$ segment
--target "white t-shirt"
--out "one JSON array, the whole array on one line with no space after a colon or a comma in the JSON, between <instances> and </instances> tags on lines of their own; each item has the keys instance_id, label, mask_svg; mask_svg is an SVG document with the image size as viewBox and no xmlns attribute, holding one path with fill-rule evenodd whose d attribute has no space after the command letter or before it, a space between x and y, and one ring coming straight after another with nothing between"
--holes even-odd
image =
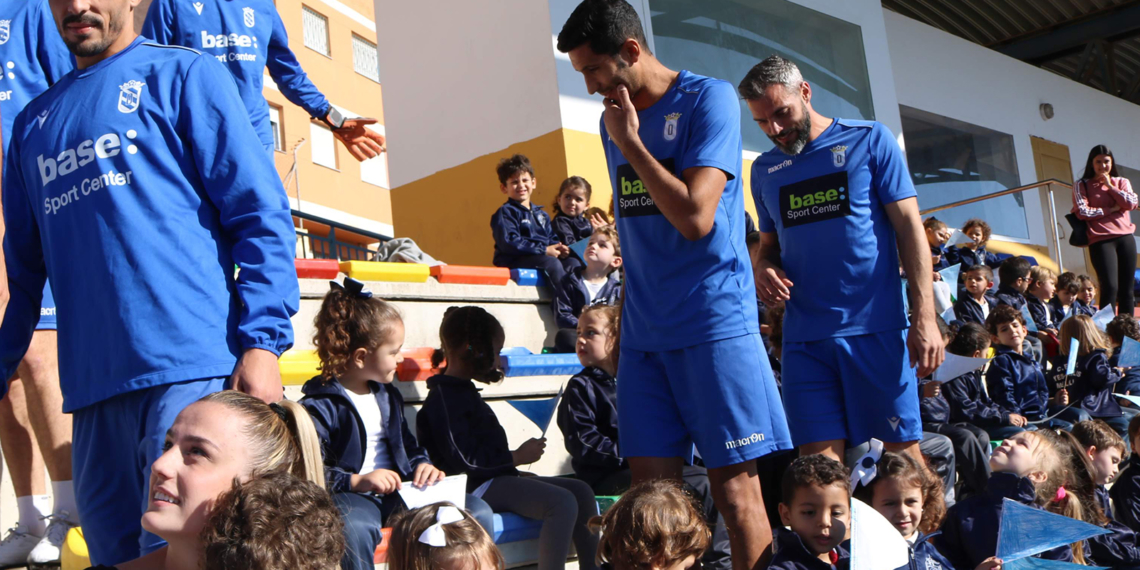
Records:
<instances>
[{"instance_id":1,"label":"white t-shirt","mask_svg":"<svg viewBox=\"0 0 1140 570\"><path fill-rule=\"evenodd\" d=\"M595 284L588 281L583 281L588 291L589 295L589 303L593 303L597 297L601 289L606 285L607 281L603 281L599 283Z\"/></svg>"},{"instance_id":2,"label":"white t-shirt","mask_svg":"<svg viewBox=\"0 0 1140 570\"><path fill-rule=\"evenodd\" d=\"M366 434L365 455L360 474L366 474L377 469L392 469L394 464L385 436L385 422L377 399L377 395L372 393L361 395L346 389L345 391L362 419Z\"/></svg>"}]
</instances>

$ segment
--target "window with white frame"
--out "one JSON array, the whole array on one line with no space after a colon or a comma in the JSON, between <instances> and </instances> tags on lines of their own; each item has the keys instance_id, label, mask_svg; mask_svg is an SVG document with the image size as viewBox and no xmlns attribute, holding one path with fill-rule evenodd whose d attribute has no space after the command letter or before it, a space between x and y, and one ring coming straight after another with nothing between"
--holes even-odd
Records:
<instances>
[{"instance_id":1,"label":"window with white frame","mask_svg":"<svg viewBox=\"0 0 1140 570\"><path fill-rule=\"evenodd\" d=\"M310 137L312 148L312 161L316 164L333 169L338 169L335 137L332 132L327 126L314 122L310 122Z\"/></svg>"},{"instance_id":2,"label":"window with white frame","mask_svg":"<svg viewBox=\"0 0 1140 570\"><path fill-rule=\"evenodd\" d=\"M354 69L357 73L366 77L374 81L379 82L378 61L377 45L355 34L352 37L353 51L353 59Z\"/></svg>"},{"instance_id":3,"label":"window with white frame","mask_svg":"<svg viewBox=\"0 0 1140 570\"><path fill-rule=\"evenodd\" d=\"M284 152L283 142L284 140L283 126L281 118L281 108L270 103L269 108L269 114L273 138L274 149L279 152Z\"/></svg>"},{"instance_id":4,"label":"window with white frame","mask_svg":"<svg viewBox=\"0 0 1140 570\"><path fill-rule=\"evenodd\" d=\"M303 41L305 46L326 56L331 56L329 41L328 19L323 15L313 10L306 6L303 6Z\"/></svg>"}]
</instances>

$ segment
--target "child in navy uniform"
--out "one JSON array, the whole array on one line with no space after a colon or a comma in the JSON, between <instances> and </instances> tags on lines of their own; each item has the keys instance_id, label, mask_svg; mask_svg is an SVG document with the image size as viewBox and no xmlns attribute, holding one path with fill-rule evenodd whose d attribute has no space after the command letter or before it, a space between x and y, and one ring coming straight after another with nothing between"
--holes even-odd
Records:
<instances>
[{"instance_id":1,"label":"child in navy uniform","mask_svg":"<svg viewBox=\"0 0 1140 570\"><path fill-rule=\"evenodd\" d=\"M1058 277L1055 295L1050 302L1055 318L1062 320L1076 314L1084 314L1092 316L1095 312L1080 300L1081 284L1080 276L1072 272L1064 272Z\"/></svg>"},{"instance_id":2,"label":"child in navy uniform","mask_svg":"<svg viewBox=\"0 0 1140 570\"><path fill-rule=\"evenodd\" d=\"M776 529L773 555L769 570L835 570L849 567L849 553L840 545L851 525L849 473L841 463L824 455L799 456L785 471L782 483L782 500L779 506L781 520L789 529Z\"/></svg>"},{"instance_id":3,"label":"child in navy uniform","mask_svg":"<svg viewBox=\"0 0 1140 570\"><path fill-rule=\"evenodd\" d=\"M1005 410L991 399L982 386L982 372L979 368L942 384L941 389L950 406L950 422L956 424L965 424L983 429L988 435L987 440L1000 440L1023 431L1027 423L1027 419L1019 414ZM983 357L991 342L991 336L980 324L968 323L959 329L947 351L957 355L975 358Z\"/></svg>"},{"instance_id":4,"label":"child in navy uniform","mask_svg":"<svg viewBox=\"0 0 1140 570\"><path fill-rule=\"evenodd\" d=\"M1077 297L1086 308L1086 310L1095 313L1100 309L1096 299L1097 291L1096 285L1092 278L1087 275L1082 275L1077 276L1080 282L1080 290Z\"/></svg>"},{"instance_id":5,"label":"child in navy uniform","mask_svg":"<svg viewBox=\"0 0 1140 570\"><path fill-rule=\"evenodd\" d=\"M604 226L597 229L591 237L585 253L586 266L568 272L564 278L554 304L556 323L560 329L555 338L555 352L564 353L573 352L577 337L578 319L584 308L596 304L610 305L617 303L621 290L621 283L616 273L622 262L620 245L616 228L612 226Z\"/></svg>"},{"instance_id":6,"label":"child in navy uniform","mask_svg":"<svg viewBox=\"0 0 1140 570\"><path fill-rule=\"evenodd\" d=\"M398 493L402 481L409 480L421 487L439 482L445 475L433 465L410 431L404 413L404 402L399 390L392 385L404 340L403 321L393 306L371 295L359 281L346 277L343 286L334 282L314 320L316 330L314 340L321 363L321 375L310 380L301 388L305 396L300 402L312 418L320 443L325 467L326 485L344 516L347 547L342 565L347 570L372 569L374 552L381 539L380 530L388 516L403 505ZM488 528L493 528L491 508L476 497L468 496L467 504Z\"/></svg>"},{"instance_id":7,"label":"child in navy uniform","mask_svg":"<svg viewBox=\"0 0 1140 570\"><path fill-rule=\"evenodd\" d=\"M495 244L493 263L496 267L537 269L544 271L550 284L556 293L567 270L578 266L579 262L566 245L559 243L554 233L552 221L540 205L532 204L531 199L537 183L531 163L527 157L517 154L500 162L496 170L500 183L500 190L509 197L507 202L497 210L490 220Z\"/></svg>"},{"instance_id":8,"label":"child in navy uniform","mask_svg":"<svg viewBox=\"0 0 1140 570\"><path fill-rule=\"evenodd\" d=\"M1094 471L1093 473L1097 487L1095 492L1097 501L1107 518L1113 518L1109 492L1106 486L1115 478L1119 471L1119 467L1125 452L1125 441L1107 424L1098 419L1076 423L1071 432L1084 448Z\"/></svg>"},{"instance_id":9,"label":"child in navy uniform","mask_svg":"<svg viewBox=\"0 0 1140 570\"><path fill-rule=\"evenodd\" d=\"M1111 348L1107 340L1089 316L1077 315L1066 320L1061 328L1060 353L1054 358L1048 379L1053 401L1050 407L1050 413L1061 413L1058 417L1072 423L1095 418L1103 420L1123 435L1127 430L1127 422L1120 407L1112 395L1114 387L1121 377L1120 370L1109 365ZM1071 339L1077 339L1079 346L1074 372L1071 376L1066 374ZM1072 405L1062 413L1061 409Z\"/></svg>"},{"instance_id":10,"label":"child in navy uniform","mask_svg":"<svg viewBox=\"0 0 1140 570\"><path fill-rule=\"evenodd\" d=\"M1026 334L1022 313L1008 305L998 305L990 315L985 325L993 338L996 356L991 362L985 376L988 392L994 401L1005 410L1026 417L1031 421L1042 420L1046 416L1049 393L1045 377L1040 365L1024 351L1023 341ZM1049 420L1054 427L1069 428L1072 424L1057 419Z\"/></svg>"},{"instance_id":11,"label":"child in navy uniform","mask_svg":"<svg viewBox=\"0 0 1140 570\"><path fill-rule=\"evenodd\" d=\"M440 326L441 349L433 356L433 366L438 367L446 360L443 372L427 380L429 393L416 419L418 435L436 464L452 473L468 473L468 493L479 496L495 511L505 511L542 521L539 542L539 570L564 568L572 540L579 557L579 567L585 570L596 570L595 557L598 539L588 528L589 520L598 514L596 499L590 486L580 480L560 477L520 476L517 466L537 462L545 451L545 439L531 439L512 451L508 445L507 436L494 411L481 397L473 381L489 384L503 380L498 360L505 340L505 332L497 319L481 307L449 307Z\"/></svg>"},{"instance_id":12,"label":"child in navy uniform","mask_svg":"<svg viewBox=\"0 0 1140 570\"><path fill-rule=\"evenodd\" d=\"M939 534L938 529L946 512L940 481L907 454L884 452L875 465L875 474L869 485L860 485L855 489L854 496L880 513L898 530L910 547L910 568L921 570L954 570L953 566L934 546L931 540Z\"/></svg>"},{"instance_id":13,"label":"child in navy uniform","mask_svg":"<svg viewBox=\"0 0 1140 570\"><path fill-rule=\"evenodd\" d=\"M990 296L990 289L993 284L993 272L991 268L985 265L976 265L961 273L964 283L964 293L959 296L954 306L954 313L958 321L963 324L969 323L983 324L996 304L996 300Z\"/></svg>"},{"instance_id":14,"label":"child in navy uniform","mask_svg":"<svg viewBox=\"0 0 1140 570\"><path fill-rule=\"evenodd\" d=\"M1136 532L1140 532L1140 451L1140 416L1136 416L1129 422L1128 433L1128 440L1131 445L1132 451L1127 467L1116 478L1110 491L1113 507L1112 511L1114 519L1124 524Z\"/></svg>"},{"instance_id":15,"label":"child in navy uniform","mask_svg":"<svg viewBox=\"0 0 1140 570\"><path fill-rule=\"evenodd\" d=\"M947 254L947 249L945 245L953 235L953 231L942 221L934 217L931 217L924 220L923 225L927 241L931 251L933 271L937 272L951 266ZM955 288L958 284L948 284Z\"/></svg>"},{"instance_id":16,"label":"child in navy uniform","mask_svg":"<svg viewBox=\"0 0 1140 570\"><path fill-rule=\"evenodd\" d=\"M1030 283L1031 263L1022 257L1013 257L1005 260L998 269L1000 282L995 298L997 305L1007 305L1019 311L1027 307L1025 293ZM1022 341L1028 343L1028 353L1040 364L1045 365L1045 356L1042 343L1036 336L1028 335Z\"/></svg>"},{"instance_id":17,"label":"child in navy uniform","mask_svg":"<svg viewBox=\"0 0 1140 570\"><path fill-rule=\"evenodd\" d=\"M1112 352L1109 362L1111 367L1119 367L1120 351L1126 337L1136 341L1140 341L1140 323L1131 315L1122 314L1116 316L1106 327L1106 333L1111 343ZM1122 394L1133 394L1140 395L1140 367L1130 367L1125 369L1121 381L1117 383L1114 393ZM1136 405L1128 401L1122 400L1118 402L1125 409L1137 410Z\"/></svg>"},{"instance_id":18,"label":"child in navy uniform","mask_svg":"<svg viewBox=\"0 0 1140 570\"><path fill-rule=\"evenodd\" d=\"M1030 272L1030 283L1026 291L1025 297L1030 315L1033 320L1038 331L1038 338L1048 347L1052 341L1054 354L1056 349L1056 339L1062 318L1055 314L1049 303L1055 295L1057 276L1051 269L1041 266L1034 266Z\"/></svg>"},{"instance_id":19,"label":"child in navy uniform","mask_svg":"<svg viewBox=\"0 0 1140 570\"><path fill-rule=\"evenodd\" d=\"M558 408L557 419L576 477L591 485L596 495L620 495L630 488L632 479L629 467L618 451L618 427L616 374L620 340L619 324L621 308L616 306L596 305L586 309L578 322L577 354L584 368L568 382ZM715 529L712 542L702 561L704 568L731 569L731 553L726 528L715 507L706 468L687 464L682 471L682 479L700 502L705 519Z\"/></svg>"},{"instance_id":20,"label":"child in navy uniform","mask_svg":"<svg viewBox=\"0 0 1140 570\"><path fill-rule=\"evenodd\" d=\"M572 176L564 180L561 184L553 206L555 214L552 221L555 235L559 242L564 245L569 246L583 239L590 237L595 229L609 223L605 218L597 213L590 215L590 202L592 195L592 188L587 180L579 176Z\"/></svg>"},{"instance_id":21,"label":"child in navy uniform","mask_svg":"<svg viewBox=\"0 0 1140 570\"><path fill-rule=\"evenodd\" d=\"M977 265L985 265L995 269L1002 263L996 255L987 251L986 246L992 233L990 226L983 220L975 218L966 221L961 230L971 241L955 248L947 248L946 255L948 265L961 264L958 291L958 297L964 296L964 282L961 278L966 270Z\"/></svg>"}]
</instances>

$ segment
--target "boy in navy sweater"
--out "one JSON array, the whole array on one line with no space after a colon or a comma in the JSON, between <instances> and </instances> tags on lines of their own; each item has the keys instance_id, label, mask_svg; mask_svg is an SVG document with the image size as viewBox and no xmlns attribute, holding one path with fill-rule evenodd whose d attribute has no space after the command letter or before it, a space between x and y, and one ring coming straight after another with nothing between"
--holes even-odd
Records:
<instances>
[{"instance_id":1,"label":"boy in navy sweater","mask_svg":"<svg viewBox=\"0 0 1140 570\"><path fill-rule=\"evenodd\" d=\"M993 271L989 266L979 264L968 269L962 274L966 294L959 297L954 306L954 313L958 321L964 324L969 323L983 324L996 304L996 300L988 294L993 284Z\"/></svg>"},{"instance_id":2,"label":"boy in navy sweater","mask_svg":"<svg viewBox=\"0 0 1140 570\"><path fill-rule=\"evenodd\" d=\"M1056 318L1062 320L1070 316L1081 314L1092 316L1095 312L1078 298L1081 292L1081 281L1079 276L1072 272L1064 272L1058 277L1055 295L1049 303Z\"/></svg>"},{"instance_id":3,"label":"boy in navy sweater","mask_svg":"<svg viewBox=\"0 0 1140 570\"><path fill-rule=\"evenodd\" d=\"M826 456L817 454L797 458L785 471L782 482L782 500L779 506L780 521L791 530L781 529L776 530L773 557L768 570L834 570L848 567L850 554L840 545L850 527L851 522L849 476L847 469L840 463Z\"/></svg>"},{"instance_id":4,"label":"boy in navy sweater","mask_svg":"<svg viewBox=\"0 0 1140 570\"><path fill-rule=\"evenodd\" d=\"M1106 333L1113 348L1109 363L1113 367L1119 367L1120 351L1126 337L1140 342L1140 323L1131 315L1122 314L1116 316L1106 327ZM1117 383L1114 392L1121 394L1135 394L1140 395L1140 367L1130 367L1125 369L1121 381ZM1131 402L1122 399L1119 403L1125 407L1135 409L1136 405Z\"/></svg>"},{"instance_id":5,"label":"boy in navy sweater","mask_svg":"<svg viewBox=\"0 0 1140 570\"><path fill-rule=\"evenodd\" d=\"M1071 433L1085 450L1095 484L1095 497L1098 505L1109 521L1103 526L1113 533L1090 538L1087 542L1089 558L1088 562L1099 566L1135 568L1140 562L1140 546L1137 534L1126 526L1114 520L1109 493L1105 486L1116 477L1125 448L1124 441L1111 426L1099 419L1076 423Z\"/></svg>"},{"instance_id":6,"label":"boy in navy sweater","mask_svg":"<svg viewBox=\"0 0 1140 570\"><path fill-rule=\"evenodd\" d=\"M991 362L985 377L989 393L995 402L1004 409L1032 420L1042 420L1046 415L1049 392L1045 377L1040 365L1024 351L1023 341L1027 333L1021 312L1008 305L998 305L990 315L985 325L993 338L996 356ZM1070 428L1070 423L1053 419L1052 427Z\"/></svg>"},{"instance_id":7,"label":"boy in navy sweater","mask_svg":"<svg viewBox=\"0 0 1140 570\"><path fill-rule=\"evenodd\" d=\"M499 162L496 170L502 193L508 196L507 202L497 210L490 220L495 242L493 264L498 267L538 269L545 272L548 280L556 296L569 266L573 263L568 246L560 243L555 235L550 217L540 205L532 204L531 199L537 183L531 163L526 156L517 154Z\"/></svg>"},{"instance_id":8,"label":"boy in navy sweater","mask_svg":"<svg viewBox=\"0 0 1140 570\"><path fill-rule=\"evenodd\" d=\"M950 423L966 423L981 428L987 432L989 440L1001 440L1023 431L1027 421L1025 417L1004 409L992 401L983 388L981 370L976 370L955 378L940 387L950 406ZM968 322L959 329L952 344L956 354L975 358L982 357L991 344L991 337L982 325Z\"/></svg>"},{"instance_id":9,"label":"boy in navy sweater","mask_svg":"<svg viewBox=\"0 0 1140 570\"><path fill-rule=\"evenodd\" d=\"M1058 332L1061 319L1054 312L1048 303L1055 296L1057 276L1051 269L1041 266L1031 268L1030 275L1030 284L1027 289L1025 297L1029 312L1038 330L1038 337L1044 342L1051 334L1055 341Z\"/></svg>"},{"instance_id":10,"label":"boy in navy sweater","mask_svg":"<svg viewBox=\"0 0 1140 570\"><path fill-rule=\"evenodd\" d=\"M561 353L573 352L577 337L578 320L584 308L596 304L611 305L617 303L620 296L621 284L616 273L622 262L620 244L616 228L610 224L599 228L591 235L585 253L585 266L568 272L562 281L559 293L554 302L554 310L559 331L555 341L555 351Z\"/></svg>"},{"instance_id":11,"label":"boy in navy sweater","mask_svg":"<svg viewBox=\"0 0 1140 570\"><path fill-rule=\"evenodd\" d=\"M1012 257L1004 261L998 269L1000 282L995 298L998 305L1008 305L1020 312L1028 304L1025 295L1030 283L1031 265L1027 259L1020 257ZM1040 364L1044 364L1044 352L1042 342L1037 337L1026 334L1023 340L1028 343L1030 355Z\"/></svg>"}]
</instances>

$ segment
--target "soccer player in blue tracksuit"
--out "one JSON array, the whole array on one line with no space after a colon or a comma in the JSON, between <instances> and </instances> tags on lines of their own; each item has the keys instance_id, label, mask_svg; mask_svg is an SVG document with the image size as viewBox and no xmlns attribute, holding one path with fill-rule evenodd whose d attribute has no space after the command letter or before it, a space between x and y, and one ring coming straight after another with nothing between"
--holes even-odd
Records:
<instances>
[{"instance_id":1,"label":"soccer player in blue tracksuit","mask_svg":"<svg viewBox=\"0 0 1140 570\"><path fill-rule=\"evenodd\" d=\"M4 458L15 481L30 481L16 488L19 517L17 524L0 544L0 568L12 565L58 563L61 542L68 529L78 523L70 467L71 420L61 411L56 348L56 309L49 284L45 284L35 332L19 372L25 390L14 390L1 409L7 419L0 423L0 440L14 442L19 428L35 434L39 447L31 447L24 453L9 453ZM11 128L17 114L32 100L74 68L74 60L58 33L47 0L26 0L6 3L0 11L0 60L7 64L0 72L0 117L3 145L11 139ZM35 494L36 479L43 481L43 472L32 467L43 462L51 478L54 507L44 493ZM12 410L25 408L43 420L32 424L27 415L17 416Z\"/></svg>"},{"instance_id":2,"label":"soccer player in blue tracksuit","mask_svg":"<svg viewBox=\"0 0 1140 570\"><path fill-rule=\"evenodd\" d=\"M933 273L914 188L895 137L881 123L826 118L811 108L812 89L793 62L773 55L754 67L740 83L740 91L758 125L777 147L753 162L751 182L761 236L756 275L757 288L766 303L786 301L782 357L783 397L795 443L806 453L826 453L840 459L847 441L853 444L878 438L892 451L905 451L923 463L918 444L923 437L915 375L926 376L942 362L944 346L937 326L930 278L909 280L913 323L908 322L898 259L909 276L925 276Z\"/></svg>"},{"instance_id":3,"label":"soccer player in blue tracksuit","mask_svg":"<svg viewBox=\"0 0 1140 570\"><path fill-rule=\"evenodd\" d=\"M667 68L650 54L637 12L623 0L586 0L577 6L559 33L557 46L584 77L587 90L608 100L599 130L613 188L615 221L626 258L619 374L620 445L631 466L635 482L654 477L680 478L684 459L692 456L694 444L708 467L712 484L725 490L713 496L729 530L735 568L760 565L772 538L762 499L755 459L791 447L786 419L768 359L761 348L754 285L744 232L745 218L741 166L742 148L738 99L729 83Z\"/></svg>"},{"instance_id":4,"label":"soccer player in blue tracksuit","mask_svg":"<svg viewBox=\"0 0 1140 570\"><path fill-rule=\"evenodd\" d=\"M248 0L241 2L226 0L154 0L149 7L141 35L162 44L190 47L215 57L229 68L237 83L242 101L264 147L269 153L273 152L274 142L266 100L263 94L263 80L266 69L282 95L307 111L310 116L326 123L359 162L377 156L384 151L385 139L381 134L365 128L367 124L376 123L375 119L345 119L310 81L289 46L287 34L273 0Z\"/></svg>"},{"instance_id":5,"label":"soccer player in blue tracksuit","mask_svg":"<svg viewBox=\"0 0 1140 570\"><path fill-rule=\"evenodd\" d=\"M59 311L60 372L64 411L72 413L74 425L73 460L75 492L93 564L115 565L160 547L161 539L140 530L140 515L148 507L150 466L163 450L166 432L183 406L228 385L272 402L283 397L276 357L293 343L290 317L299 306L299 289L292 261L296 240L285 192L248 119L231 76L213 57L191 50L148 43L133 32L131 3L103 0L85 4L57 3L54 17L78 66L25 108L15 120L4 170L5 254L13 300L0 327L0 377L9 377L32 337L45 278L51 278Z\"/></svg>"}]
</instances>

